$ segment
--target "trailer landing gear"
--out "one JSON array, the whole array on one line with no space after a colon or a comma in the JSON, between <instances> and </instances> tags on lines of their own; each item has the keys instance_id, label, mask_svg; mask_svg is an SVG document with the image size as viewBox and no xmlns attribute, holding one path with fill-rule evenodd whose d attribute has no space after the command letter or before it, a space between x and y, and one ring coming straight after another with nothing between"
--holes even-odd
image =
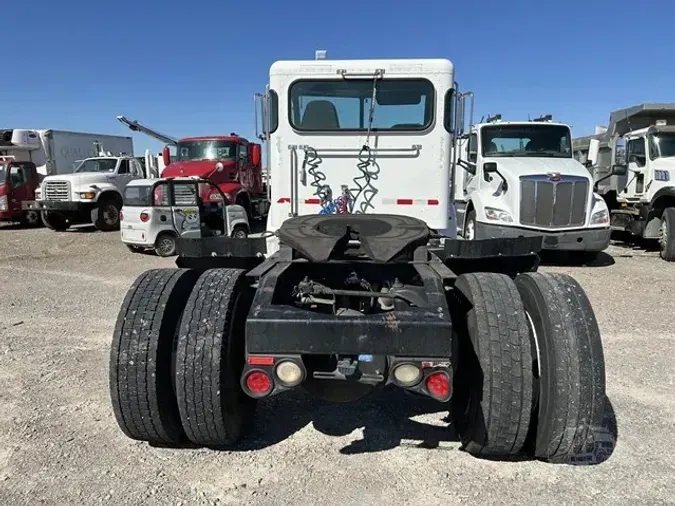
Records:
<instances>
[{"instance_id":1,"label":"trailer landing gear","mask_svg":"<svg viewBox=\"0 0 675 506\"><path fill-rule=\"evenodd\" d=\"M465 450L477 456L510 457L527 453L545 461L564 462L589 450L590 433L601 424L604 411L604 364L598 327L590 305L580 286L569 276L523 272L513 275L496 272L471 272L471 262L476 261L486 271L495 264L509 271L531 253L530 242L514 239L445 243L446 260L427 249L429 231L421 221L402 216L304 216L288 220L279 232L283 248L264 260L255 253L256 239L209 238L208 242L179 240L179 259L187 261L186 252L197 252L209 261L204 268L152 270L140 276L127 294L116 327L111 355L111 392L116 418L126 436L152 442L176 443L186 439L197 445L214 448L232 447L249 429L257 401L300 387L331 401L355 401L387 384L446 403ZM238 253L260 259L254 267L232 267ZM464 272L458 275L447 267L455 265ZM491 254L499 257L502 263L490 263Z\"/></svg>"}]
</instances>

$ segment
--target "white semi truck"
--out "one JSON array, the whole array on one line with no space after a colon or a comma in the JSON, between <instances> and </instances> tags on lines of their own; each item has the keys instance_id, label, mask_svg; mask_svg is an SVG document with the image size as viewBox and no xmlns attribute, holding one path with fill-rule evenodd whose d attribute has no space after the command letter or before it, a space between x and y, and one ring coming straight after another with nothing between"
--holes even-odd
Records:
<instances>
[{"instance_id":1,"label":"white semi truck","mask_svg":"<svg viewBox=\"0 0 675 506\"><path fill-rule=\"evenodd\" d=\"M465 451L481 456L502 457L527 453L548 461L565 462L594 450L588 444L605 415L605 373L599 327L581 286L567 275L522 271L516 264L525 257L535 261L542 237L468 241L447 237L437 255L427 246L435 231L450 228L448 208L451 197L448 181L452 155L456 83L453 63L444 59L327 60L321 51L316 61L277 61L270 67L268 89L261 95L263 131L272 181L272 201L267 223L271 236L240 239L194 235L178 239L176 269L152 269L139 276L122 302L112 339L109 371L112 408L121 430L132 439L167 445L187 440L199 446L223 448L235 444L253 424L256 402L300 388L331 402L353 401L388 385L444 403ZM201 210L196 207L191 223L200 223ZM505 272L492 271L501 258ZM280 408L277 421L288 412Z\"/></svg>"},{"instance_id":2,"label":"white semi truck","mask_svg":"<svg viewBox=\"0 0 675 506\"><path fill-rule=\"evenodd\" d=\"M575 158L588 167L595 181L599 194L603 196L610 210L611 230L627 233L633 237L659 241L660 257L667 261L675 261L675 103L656 103L652 104L642 104L612 112L609 119L609 127L597 127L595 135L573 139L573 147Z\"/></svg>"},{"instance_id":3,"label":"white semi truck","mask_svg":"<svg viewBox=\"0 0 675 506\"><path fill-rule=\"evenodd\" d=\"M570 128L565 124L552 122L552 117L548 115L529 121L502 121L500 114L477 124L470 124L469 130L458 137L454 162L453 195L457 216L458 234L469 240L502 237L520 237L543 236L543 249L569 251L591 259L608 246L610 241L609 214L604 200L593 192L593 182L585 166L573 158ZM458 109L460 123L464 123L464 115L467 99L473 101L473 95L469 93L460 97Z\"/></svg>"}]
</instances>

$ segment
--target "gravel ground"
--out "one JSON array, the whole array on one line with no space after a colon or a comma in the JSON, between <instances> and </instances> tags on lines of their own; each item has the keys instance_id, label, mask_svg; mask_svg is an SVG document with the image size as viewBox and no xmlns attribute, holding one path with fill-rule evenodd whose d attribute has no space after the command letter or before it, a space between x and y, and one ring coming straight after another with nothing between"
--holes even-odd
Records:
<instances>
[{"instance_id":1,"label":"gravel ground","mask_svg":"<svg viewBox=\"0 0 675 506\"><path fill-rule=\"evenodd\" d=\"M70 232L58 234L45 229L21 230L6 227L0 231L3 261L0 265L0 280L6 297L0 298L0 505L150 504L155 505L231 504L371 504L384 501L436 504L596 503L603 504L672 504L675 469L675 372L672 366L675 344L671 315L675 314L675 265L663 262L654 254L612 246L603 267L544 266L541 270L571 273L585 288L594 307L602 333L607 367L607 390L619 429L614 453L602 464L591 466L552 465L533 461L501 462L477 459L462 451L438 404L410 398L397 390L387 390L369 400L350 406L324 404L298 392L261 403L252 434L234 452L157 448L125 438L114 421L108 394L108 355L112 329L122 297L136 276L148 268L173 265L173 260L128 252L115 233Z\"/></svg>"}]
</instances>

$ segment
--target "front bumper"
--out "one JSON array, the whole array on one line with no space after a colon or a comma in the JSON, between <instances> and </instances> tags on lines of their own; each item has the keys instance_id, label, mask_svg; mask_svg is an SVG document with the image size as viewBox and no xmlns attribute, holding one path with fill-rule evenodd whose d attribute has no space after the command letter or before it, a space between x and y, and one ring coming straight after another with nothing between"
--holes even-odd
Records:
<instances>
[{"instance_id":1,"label":"front bumper","mask_svg":"<svg viewBox=\"0 0 675 506\"><path fill-rule=\"evenodd\" d=\"M84 207L85 203L74 201L23 201L22 206L23 210L49 211L79 211Z\"/></svg>"},{"instance_id":2,"label":"front bumper","mask_svg":"<svg viewBox=\"0 0 675 506\"><path fill-rule=\"evenodd\" d=\"M596 229L582 229L554 232L488 224L476 222L476 239L503 238L529 237L542 236L542 250L588 251L602 251L608 247L610 242L611 231L609 227Z\"/></svg>"}]
</instances>

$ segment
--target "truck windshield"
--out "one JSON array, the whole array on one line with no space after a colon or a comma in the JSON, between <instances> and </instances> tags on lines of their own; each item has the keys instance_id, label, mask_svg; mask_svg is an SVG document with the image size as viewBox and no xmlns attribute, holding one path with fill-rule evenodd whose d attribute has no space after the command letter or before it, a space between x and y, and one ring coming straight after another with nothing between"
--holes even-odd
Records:
<instances>
[{"instance_id":1,"label":"truck windshield","mask_svg":"<svg viewBox=\"0 0 675 506\"><path fill-rule=\"evenodd\" d=\"M481 137L481 146L485 157L517 157L524 156L558 158L572 158L570 129L562 125L533 125L523 124L521 125L502 125L486 126L482 128Z\"/></svg>"},{"instance_id":2,"label":"truck windshield","mask_svg":"<svg viewBox=\"0 0 675 506\"><path fill-rule=\"evenodd\" d=\"M88 159L83 162L75 171L77 173L104 172L114 172L118 161L116 158L99 158L97 159Z\"/></svg>"},{"instance_id":3,"label":"truck windshield","mask_svg":"<svg viewBox=\"0 0 675 506\"><path fill-rule=\"evenodd\" d=\"M649 143L650 159L654 160L658 158L675 157L675 133L660 133L649 136Z\"/></svg>"},{"instance_id":4,"label":"truck windshield","mask_svg":"<svg viewBox=\"0 0 675 506\"><path fill-rule=\"evenodd\" d=\"M290 117L292 126L297 130L308 131L360 131L368 128L373 91L373 79L317 80L300 80L290 86ZM376 130L418 131L427 129L432 123L434 114L434 88L431 82L425 79L385 79L377 82L372 128Z\"/></svg>"},{"instance_id":5,"label":"truck windshield","mask_svg":"<svg viewBox=\"0 0 675 506\"><path fill-rule=\"evenodd\" d=\"M235 160L237 155L237 143L232 141L216 140L203 140L199 141L191 141L179 142L177 146L177 160L182 161L217 160Z\"/></svg>"}]
</instances>

